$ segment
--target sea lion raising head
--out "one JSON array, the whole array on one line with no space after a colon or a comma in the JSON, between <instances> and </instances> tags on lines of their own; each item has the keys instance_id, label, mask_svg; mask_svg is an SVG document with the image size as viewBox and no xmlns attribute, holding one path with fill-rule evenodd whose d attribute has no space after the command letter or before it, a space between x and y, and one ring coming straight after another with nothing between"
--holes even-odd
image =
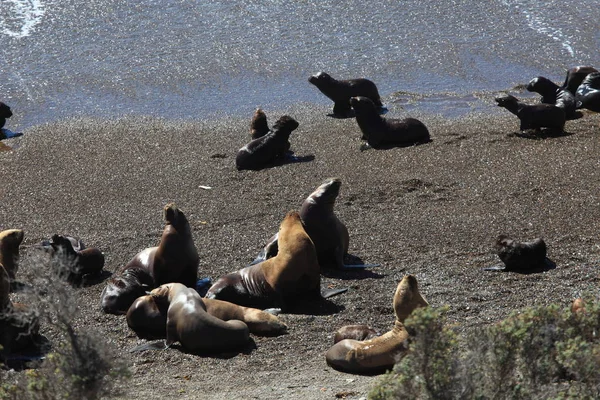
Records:
<instances>
[{"instance_id":1,"label":"sea lion raising head","mask_svg":"<svg viewBox=\"0 0 600 400\"><path fill-rule=\"evenodd\" d=\"M541 102L545 104L549 104L554 105L564 110L566 119L570 120L580 118L582 114L576 111L577 103L574 95L567 90L560 87L548 79L540 76L533 79L527 84L527 91L539 93L542 97Z\"/></svg>"},{"instance_id":2,"label":"sea lion raising head","mask_svg":"<svg viewBox=\"0 0 600 400\"><path fill-rule=\"evenodd\" d=\"M519 101L513 95L506 95L495 99L499 106L505 108L520 119L520 130L534 129L538 131L542 128L548 128L560 134L564 133L564 128L566 117L564 110L553 105L547 104L528 105Z\"/></svg>"}]
</instances>

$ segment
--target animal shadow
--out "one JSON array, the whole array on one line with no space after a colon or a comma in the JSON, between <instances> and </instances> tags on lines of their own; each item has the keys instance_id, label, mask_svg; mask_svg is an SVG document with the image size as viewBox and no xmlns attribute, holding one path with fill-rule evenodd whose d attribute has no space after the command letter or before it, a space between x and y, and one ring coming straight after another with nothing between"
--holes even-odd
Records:
<instances>
[{"instance_id":1,"label":"animal shadow","mask_svg":"<svg viewBox=\"0 0 600 400\"><path fill-rule=\"evenodd\" d=\"M543 129L539 131L533 131L515 132L514 135L515 136L522 138L534 140L539 140L555 138L570 136L574 134L564 131L560 131L549 129Z\"/></svg>"},{"instance_id":2,"label":"animal shadow","mask_svg":"<svg viewBox=\"0 0 600 400\"><path fill-rule=\"evenodd\" d=\"M504 265L500 264L485 268L483 268L484 271L505 272L512 272L524 275L547 272L556 268L556 263L550 259L546 257L544 265L536 268L532 268L519 270L507 270Z\"/></svg>"},{"instance_id":3,"label":"animal shadow","mask_svg":"<svg viewBox=\"0 0 600 400\"><path fill-rule=\"evenodd\" d=\"M311 299L297 302L285 310L285 314L304 315L318 315L320 316L337 314L345 309L345 306L336 304L330 300L322 298L317 299Z\"/></svg>"},{"instance_id":4,"label":"animal shadow","mask_svg":"<svg viewBox=\"0 0 600 400\"><path fill-rule=\"evenodd\" d=\"M38 334L34 340L34 346L28 350L13 354L0 354L0 364L4 364L4 367L8 369L13 369L16 371L20 371L37 368L45 358L45 356L51 349L51 342L44 336Z\"/></svg>"}]
</instances>

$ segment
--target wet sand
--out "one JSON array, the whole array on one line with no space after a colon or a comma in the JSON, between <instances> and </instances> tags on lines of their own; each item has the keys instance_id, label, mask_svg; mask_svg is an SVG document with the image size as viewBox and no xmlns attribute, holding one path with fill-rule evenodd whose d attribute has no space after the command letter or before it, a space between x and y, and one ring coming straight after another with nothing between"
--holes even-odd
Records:
<instances>
[{"instance_id":1,"label":"wet sand","mask_svg":"<svg viewBox=\"0 0 600 400\"><path fill-rule=\"evenodd\" d=\"M80 328L92 330L109 340L131 364L133 375L122 398L193 398L330 399L341 393L356 399L364 397L376 378L339 373L326 366L324 354L331 344L333 332L344 324L366 323L383 332L393 325L391 298L398 281L406 273L416 274L421 290L432 306L450 305L449 316L461 331L490 324L523 307L558 303L566 306L577 295L598 292L599 216L600 114L591 114L567 123L567 136L537 140L515 136L519 121L509 113L490 116L475 114L452 120L415 113L429 128L434 142L414 147L360 152L360 134L355 121L327 118L330 107L299 105L283 110L265 109L271 124L285 112L299 120L300 126L290 139L296 156L314 155L314 161L288 164L264 170L238 172L235 168L235 152L249 140L249 118L226 117L208 121L164 120L142 117L115 120L81 119L36 126L20 138L3 141L17 150L1 153L0 228L24 228L26 246L58 233L72 234L105 251L107 269L113 272L141 249L157 244L162 230L162 205L174 200L188 216L200 257L199 277L217 278L249 263L278 226L286 211L298 208L305 197L327 177L338 176L344 182L335 209L350 231L350 253L368 263L382 264L368 273L341 273L323 277L322 285L351 288L348 292L314 307L313 313L281 315L290 328L289 334L273 338L253 337L257 348L227 356L201 357L171 350L129 354L127 350L142 342L128 329L124 317L103 314L98 306L103 283L79 290L81 309ZM493 251L494 239L501 233L523 241L543 236L557 268L546 273L526 275L480 271L484 267L500 263ZM24 250L22 265L27 268L28 251Z\"/></svg>"}]
</instances>

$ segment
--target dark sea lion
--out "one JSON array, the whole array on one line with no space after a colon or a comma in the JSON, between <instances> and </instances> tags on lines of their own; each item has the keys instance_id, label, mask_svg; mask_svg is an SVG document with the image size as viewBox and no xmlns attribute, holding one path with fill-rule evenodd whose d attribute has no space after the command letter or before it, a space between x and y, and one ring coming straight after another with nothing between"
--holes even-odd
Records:
<instances>
[{"instance_id":1,"label":"dark sea lion","mask_svg":"<svg viewBox=\"0 0 600 400\"><path fill-rule=\"evenodd\" d=\"M519 101L513 96L507 95L495 99L499 106L505 108L520 119L520 130L523 131L529 129L539 130L544 127L561 134L564 133L564 127L566 119L564 110L553 105L547 104L528 105Z\"/></svg>"},{"instance_id":2,"label":"dark sea lion","mask_svg":"<svg viewBox=\"0 0 600 400\"><path fill-rule=\"evenodd\" d=\"M166 330L166 347L179 341L183 348L189 351L211 353L238 349L246 344L249 340L249 330L247 325L239 320L233 320L225 321L211 315L206 310L206 306L203 300L195 290L178 283L170 283L153 290L151 294L159 308L167 307Z\"/></svg>"},{"instance_id":3,"label":"dark sea lion","mask_svg":"<svg viewBox=\"0 0 600 400\"><path fill-rule=\"evenodd\" d=\"M303 201L299 214L305 229L315 246L320 266L323 268L333 266L338 269L345 269L373 267L378 265L344 265L344 257L348 254L349 242L349 234L345 225L334 212L334 206L341 187L341 180L337 178L328 178ZM278 233L271 238L252 264L256 264L276 255L278 251Z\"/></svg>"},{"instance_id":4,"label":"dark sea lion","mask_svg":"<svg viewBox=\"0 0 600 400\"><path fill-rule=\"evenodd\" d=\"M199 258L193 239L188 221L183 212L171 203L164 206L164 216L166 224L158 247L147 248L139 253L126 265L118 270L113 278L108 283L101 296L101 306L106 313L124 314L135 300L149 290L166 283L178 282L190 287L195 287L197 279L197 273Z\"/></svg>"},{"instance_id":5,"label":"dark sea lion","mask_svg":"<svg viewBox=\"0 0 600 400\"><path fill-rule=\"evenodd\" d=\"M363 97L351 97L350 104L356 112L356 120L363 136L362 137L367 140L368 144L374 148L392 146L405 146L429 142L430 138L429 132L426 126L420 121L414 118L398 119L385 118L379 115L374 104L369 98Z\"/></svg>"},{"instance_id":6,"label":"dark sea lion","mask_svg":"<svg viewBox=\"0 0 600 400\"><path fill-rule=\"evenodd\" d=\"M206 298L218 299L249 307L264 309L273 307L284 308L306 299L317 299L321 297L320 290L320 270L314 244L304 229L299 213L291 210L285 217L280 226L278 237L278 254L274 257L257 264L246 267L234 273L223 276L207 291Z\"/></svg>"},{"instance_id":7,"label":"dark sea lion","mask_svg":"<svg viewBox=\"0 0 600 400\"><path fill-rule=\"evenodd\" d=\"M59 272L71 283L78 284L88 279L101 273L105 263L104 254L97 248L86 248L81 240L68 236L54 235L48 243L53 257L58 262Z\"/></svg>"},{"instance_id":8,"label":"dark sea lion","mask_svg":"<svg viewBox=\"0 0 600 400\"><path fill-rule=\"evenodd\" d=\"M542 97L541 102L545 104L551 104L563 109L567 120L570 120L580 118L582 114L576 111L577 103L574 95L566 89L560 87L548 79L540 76L533 79L527 84L527 91L539 93Z\"/></svg>"},{"instance_id":9,"label":"dark sea lion","mask_svg":"<svg viewBox=\"0 0 600 400\"><path fill-rule=\"evenodd\" d=\"M286 153L289 149L289 138L292 132L299 126L298 122L289 116L282 116L275 124L270 132L263 136L253 140L239 150L236 157L236 166L238 170L255 170L263 168L279 159L283 159Z\"/></svg>"},{"instance_id":10,"label":"dark sea lion","mask_svg":"<svg viewBox=\"0 0 600 400\"><path fill-rule=\"evenodd\" d=\"M587 75L586 77L578 88L576 92L576 98L581 104L581 108L585 108L592 111L600 112L600 72L595 72Z\"/></svg>"},{"instance_id":11,"label":"dark sea lion","mask_svg":"<svg viewBox=\"0 0 600 400\"><path fill-rule=\"evenodd\" d=\"M324 71L310 77L308 81L315 86L324 94L334 102L333 112L333 116L343 118L354 117L349 102L351 97L359 96L363 96L372 100L379 113L385 110L382 103L376 85L371 81L365 78L346 80L337 80L333 78Z\"/></svg>"},{"instance_id":12,"label":"dark sea lion","mask_svg":"<svg viewBox=\"0 0 600 400\"><path fill-rule=\"evenodd\" d=\"M379 336L379 333L370 327L366 325L348 325L341 328L335 333L334 338L334 344L339 342L345 339L351 339L361 341L369 340L378 336Z\"/></svg>"},{"instance_id":13,"label":"dark sea lion","mask_svg":"<svg viewBox=\"0 0 600 400\"><path fill-rule=\"evenodd\" d=\"M11 229L0 232L0 263L6 271L10 280L14 281L18 269L19 251L19 247L23 241L24 235L23 230L17 229Z\"/></svg>"},{"instance_id":14,"label":"dark sea lion","mask_svg":"<svg viewBox=\"0 0 600 400\"><path fill-rule=\"evenodd\" d=\"M494 271L517 272L525 273L543 271L554 268L554 263L547 258L547 245L541 237L529 242L520 242L510 239L504 235L500 235L496 241L495 248L498 256L505 266L501 266L484 268L484 270Z\"/></svg>"},{"instance_id":15,"label":"dark sea lion","mask_svg":"<svg viewBox=\"0 0 600 400\"><path fill-rule=\"evenodd\" d=\"M345 339L333 345L326 353L326 362L333 368L344 372L360 374L370 374L381 373L392 368L408 351L407 342L409 335L404 326L404 321L416 308L429 306L427 302L419 293L416 277L407 274L398 285L392 302L396 317L393 329L381 336L364 341Z\"/></svg>"},{"instance_id":16,"label":"dark sea lion","mask_svg":"<svg viewBox=\"0 0 600 400\"><path fill-rule=\"evenodd\" d=\"M3 128L6 122L6 119L10 118L13 114L10 107L4 103L0 101L0 129Z\"/></svg>"},{"instance_id":17,"label":"dark sea lion","mask_svg":"<svg viewBox=\"0 0 600 400\"><path fill-rule=\"evenodd\" d=\"M224 301L212 299L203 299L207 313L223 321L239 320L247 324L250 333L261 335L277 335L282 334L287 330L287 326L274 315L258 309L244 307ZM166 328L168 304L155 301L154 292L161 293L163 286L153 290L149 295L142 296L135 300L127 312L127 322L129 326L140 338L157 339L166 337Z\"/></svg>"},{"instance_id":18,"label":"dark sea lion","mask_svg":"<svg viewBox=\"0 0 600 400\"><path fill-rule=\"evenodd\" d=\"M575 95L578 87L579 87L588 74L599 71L590 66L577 66L568 70L565 81L562 87L567 90L572 94Z\"/></svg>"},{"instance_id":19,"label":"dark sea lion","mask_svg":"<svg viewBox=\"0 0 600 400\"><path fill-rule=\"evenodd\" d=\"M35 348L39 330L39 321L35 314L29 311L28 307L19 303L11 303L9 295L11 284L11 280L5 268L0 263L0 347L0 359L7 355L21 351Z\"/></svg>"},{"instance_id":20,"label":"dark sea lion","mask_svg":"<svg viewBox=\"0 0 600 400\"><path fill-rule=\"evenodd\" d=\"M250 130L252 140L253 139L257 139L264 136L269 133L270 129L268 125L267 119L266 115L262 109L257 108L255 112L251 121L251 125Z\"/></svg>"}]
</instances>

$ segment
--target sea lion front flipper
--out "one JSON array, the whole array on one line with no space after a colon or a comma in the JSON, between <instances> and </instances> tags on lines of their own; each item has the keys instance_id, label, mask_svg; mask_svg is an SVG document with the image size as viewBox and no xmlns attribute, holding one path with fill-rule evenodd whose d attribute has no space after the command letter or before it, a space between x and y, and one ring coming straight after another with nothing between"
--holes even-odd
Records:
<instances>
[{"instance_id":1,"label":"sea lion front flipper","mask_svg":"<svg viewBox=\"0 0 600 400\"><path fill-rule=\"evenodd\" d=\"M133 349L129 350L129 352L137 352L149 350L163 350L168 348L170 346L167 346L164 340L161 340L157 341L144 343L133 348Z\"/></svg>"},{"instance_id":2,"label":"sea lion front flipper","mask_svg":"<svg viewBox=\"0 0 600 400\"><path fill-rule=\"evenodd\" d=\"M279 231L275 235L270 238L266 246L261 251L257 256L254 261L253 261L248 265L254 265L264 261L277 255L278 253L278 237Z\"/></svg>"},{"instance_id":3,"label":"sea lion front flipper","mask_svg":"<svg viewBox=\"0 0 600 400\"><path fill-rule=\"evenodd\" d=\"M1 131L3 135L3 138L11 138L18 137L23 135L23 133L19 132L13 132L8 129L4 128L2 128Z\"/></svg>"},{"instance_id":4,"label":"sea lion front flipper","mask_svg":"<svg viewBox=\"0 0 600 400\"><path fill-rule=\"evenodd\" d=\"M508 271L504 265L499 264L494 266L483 268L484 271L489 271L502 272L506 272Z\"/></svg>"},{"instance_id":5,"label":"sea lion front flipper","mask_svg":"<svg viewBox=\"0 0 600 400\"><path fill-rule=\"evenodd\" d=\"M348 291L348 290L347 286L346 288L336 289L322 289L321 292L321 296L324 298L328 298L333 297L340 294L344 293Z\"/></svg>"}]
</instances>

